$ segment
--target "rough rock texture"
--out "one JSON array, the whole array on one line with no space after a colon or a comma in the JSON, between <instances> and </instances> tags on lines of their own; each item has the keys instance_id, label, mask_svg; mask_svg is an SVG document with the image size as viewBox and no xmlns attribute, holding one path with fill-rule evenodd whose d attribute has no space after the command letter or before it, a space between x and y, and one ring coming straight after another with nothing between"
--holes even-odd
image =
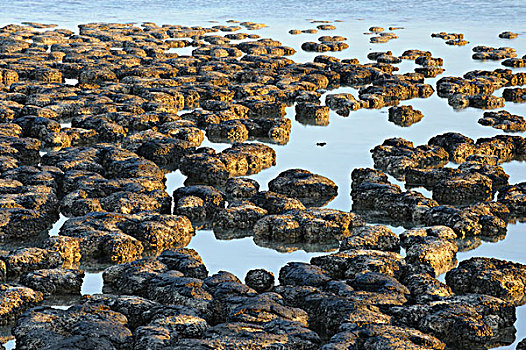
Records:
<instances>
[{"instance_id":1,"label":"rough rock texture","mask_svg":"<svg viewBox=\"0 0 526 350\"><path fill-rule=\"evenodd\" d=\"M485 126L490 126L494 128L503 130L508 131L526 131L526 121L523 116L513 115L506 111L500 111L498 112L485 112L482 118L478 120L478 123Z\"/></svg>"},{"instance_id":2,"label":"rough rock texture","mask_svg":"<svg viewBox=\"0 0 526 350\"><path fill-rule=\"evenodd\" d=\"M81 253L83 258L99 259L120 262L132 260L141 254L144 249L156 251L174 247L185 247L190 241L194 232L191 222L185 216L169 215L162 215L154 213L148 213L129 215L114 213L98 213L94 212L84 216L68 219L60 229L60 235L78 238Z\"/></svg>"},{"instance_id":3,"label":"rough rock texture","mask_svg":"<svg viewBox=\"0 0 526 350\"><path fill-rule=\"evenodd\" d=\"M103 307L74 306L67 310L59 310L45 307L33 309L24 314L18 321L13 331L17 339L17 347L32 349L50 349L65 348L80 349L84 348L101 349L129 349L133 342L132 332L126 327L127 321L126 316Z\"/></svg>"},{"instance_id":4,"label":"rough rock texture","mask_svg":"<svg viewBox=\"0 0 526 350\"><path fill-rule=\"evenodd\" d=\"M368 249L399 252L400 248L400 240L397 235L384 225L377 225L375 226L366 226L354 228L352 230L349 237L347 237L341 242L340 251L343 251L353 249Z\"/></svg>"},{"instance_id":5,"label":"rough rock texture","mask_svg":"<svg viewBox=\"0 0 526 350\"><path fill-rule=\"evenodd\" d=\"M421 264L430 266L436 275L446 272L456 264L456 255L458 248L455 241L457 237L456 233L450 228L446 226L434 226L407 230L400 235L401 244L406 250L406 255L405 259L407 263L414 264Z\"/></svg>"},{"instance_id":6,"label":"rough rock texture","mask_svg":"<svg viewBox=\"0 0 526 350\"><path fill-rule=\"evenodd\" d=\"M506 205L509 209L512 214L519 216L526 216L526 182L522 182L517 184L505 187L499 191L498 197L498 201Z\"/></svg>"},{"instance_id":7,"label":"rough rock texture","mask_svg":"<svg viewBox=\"0 0 526 350\"><path fill-rule=\"evenodd\" d=\"M30 288L11 285L2 283L0 286L0 324L4 325L8 323L12 323L16 317L29 308L35 306L43 300L43 294Z\"/></svg>"},{"instance_id":8,"label":"rough rock texture","mask_svg":"<svg viewBox=\"0 0 526 350\"><path fill-rule=\"evenodd\" d=\"M44 293L44 295L63 294L80 294L84 276L84 272L83 271L68 269L42 269L22 275L20 279L20 283L37 291Z\"/></svg>"},{"instance_id":9,"label":"rough rock texture","mask_svg":"<svg viewBox=\"0 0 526 350\"><path fill-rule=\"evenodd\" d=\"M255 241L268 241L288 243L292 244L303 243L335 243L347 236L354 227L363 226L364 222L362 218L355 214L331 209L313 208L304 210L292 210L282 214L266 216L258 221L253 228Z\"/></svg>"},{"instance_id":10,"label":"rough rock texture","mask_svg":"<svg viewBox=\"0 0 526 350\"><path fill-rule=\"evenodd\" d=\"M331 200L337 195L338 187L334 182L327 178L318 174L314 174L306 170L298 169L291 169L280 173L277 177L270 181L268 185L270 191L283 194L290 197L299 199L304 205L317 207L322 206Z\"/></svg>"},{"instance_id":11,"label":"rough rock texture","mask_svg":"<svg viewBox=\"0 0 526 350\"><path fill-rule=\"evenodd\" d=\"M390 121L400 126L406 127L410 126L415 123L419 122L423 117L422 111L414 110L412 106L408 105L409 106L390 107L388 111L389 111L389 121Z\"/></svg>"},{"instance_id":12,"label":"rough rock texture","mask_svg":"<svg viewBox=\"0 0 526 350\"><path fill-rule=\"evenodd\" d=\"M41 269L47 269L59 267L62 263L59 253L41 248L21 248L11 252L6 256L2 258L4 260L7 270L7 277L15 277L25 273Z\"/></svg>"},{"instance_id":13,"label":"rough rock texture","mask_svg":"<svg viewBox=\"0 0 526 350\"><path fill-rule=\"evenodd\" d=\"M524 298L526 291L526 266L521 264L493 258L472 258L461 262L458 267L450 271L446 276L446 281L455 293L459 294L476 293L489 295L514 301L520 304L526 302Z\"/></svg>"}]
</instances>

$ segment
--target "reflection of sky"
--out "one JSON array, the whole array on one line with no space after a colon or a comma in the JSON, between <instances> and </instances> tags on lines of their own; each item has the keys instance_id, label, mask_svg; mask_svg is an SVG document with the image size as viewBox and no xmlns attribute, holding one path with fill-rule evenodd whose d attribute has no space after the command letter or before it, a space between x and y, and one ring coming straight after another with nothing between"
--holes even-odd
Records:
<instances>
[{"instance_id":1,"label":"reflection of sky","mask_svg":"<svg viewBox=\"0 0 526 350\"><path fill-rule=\"evenodd\" d=\"M522 0L509 1L505 7L494 1L465 1L463 6L471 7L477 5L478 16L471 16L453 25L446 25L442 22L428 22L424 25L417 23L428 18L437 18L445 10L452 23L458 15L464 16L465 12L451 8L460 5L455 1L440 2L440 8L433 6L431 11L421 11L433 5L433 1L416 2L403 0L397 9L393 7L386 17L374 16L380 2L363 1L345 2L337 1L319 2L321 9L311 1L290 4L300 7L294 9L295 16L303 12L328 18L356 18L351 6L363 6L370 12L360 14L365 18L385 18L374 22L350 20L336 25L338 30L292 36L287 33L290 28L304 29L315 27L301 18L278 24L279 18L290 14L289 5L274 2L269 8L278 19L271 20L266 8L238 7L246 6L246 2L236 2L234 8L231 1L213 1L206 4L216 5L214 18L203 18L202 2L196 1L194 7L184 1L184 9L178 9L176 3L169 10L166 1L129 1L136 4L142 3L140 13L114 1L63 2L35 1L2 1L0 5L1 24L31 19L37 21L63 23L72 28L80 21L90 22L96 20L114 21L149 20L165 23L177 23L182 17L187 22L197 17L202 25L209 25L203 20L235 17L257 21L266 18L270 27L254 32L266 37L273 37L296 49L298 53L290 58L302 62L311 60L318 54L302 52L300 48L302 41L314 41L321 35L341 35L347 37L350 49L330 54L340 58L357 58L364 64L368 52L391 50L397 56L407 49L431 50L434 56L444 58L446 72L440 76L425 81L433 86L441 76L460 76L469 70L502 68L499 62L479 62L471 59L471 48L476 45L513 46L521 56L526 52L526 29L520 21L524 19L524 7L513 7L522 4ZM389 137L402 137L419 144L426 143L430 137L448 131L457 131L473 138L503 134L497 130L476 124L484 111L473 109L455 111L435 94L427 99L416 99L401 102L422 111L424 116L423 120L405 129L388 122L386 108L378 110L359 110L344 118L331 111L329 126L307 126L295 121L293 106L287 109L287 117L292 118L292 130L289 144L281 146L273 145L277 153L277 165L251 177L259 181L263 190L267 188L267 183L285 169L299 167L326 176L338 184L340 193L327 207L348 211L351 207L350 188L350 173L354 168L373 166L369 150ZM202 257L210 272L225 270L232 272L242 279L248 270L262 267L274 272L277 279L280 267L290 261L309 261L312 256L322 254L299 251L279 253L272 249L255 246L251 238L224 241L216 240L211 231L199 231L190 244ZM458 259L463 260L473 256L486 256L526 263L526 240L524 223L509 225L506 239L493 244L484 242L475 250L458 253ZM369 44L369 37L362 34L371 25L394 25L402 23L407 29L396 32L400 38L385 44ZM471 44L464 47L449 47L440 39L431 38L429 33L444 30L463 32ZM524 181L525 163L515 161L502 165L510 177L510 183ZM101 273L87 273L82 292L87 293L101 292ZM177 171L167 175L168 194L181 185L185 178ZM526 336L526 307L518 308L518 341ZM496 37L503 30L522 31L523 35L511 41ZM507 103L505 109L514 114L525 115L525 104ZM405 61L398 65L400 73L412 71L416 65L411 61ZM212 146L219 152L229 145L206 142L202 145ZM355 89L345 87L328 93L345 92L357 94ZM413 22L399 21L387 22L389 18L416 18ZM482 20L485 26L473 26L473 22ZM186 48L176 52L190 54L190 49ZM347 12L337 10L344 3ZM326 142L324 147L317 146L316 142ZM429 197L429 191L417 189ZM311 10L306 10L307 4L313 5ZM54 232L61 226L57 222ZM253 18L256 12L261 18ZM500 97L502 90L495 93Z\"/></svg>"}]
</instances>

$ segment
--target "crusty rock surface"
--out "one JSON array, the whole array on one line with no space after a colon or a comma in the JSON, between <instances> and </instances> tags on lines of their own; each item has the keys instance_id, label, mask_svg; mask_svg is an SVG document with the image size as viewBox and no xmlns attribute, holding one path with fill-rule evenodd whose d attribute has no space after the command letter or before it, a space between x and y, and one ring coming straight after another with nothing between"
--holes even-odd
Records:
<instances>
[{"instance_id":1,"label":"crusty rock surface","mask_svg":"<svg viewBox=\"0 0 526 350\"><path fill-rule=\"evenodd\" d=\"M471 258L460 263L458 267L450 271L446 276L446 281L455 293L460 294L474 293L485 294L514 301L520 304L525 303L524 297L526 293L526 266L521 264L494 258Z\"/></svg>"}]
</instances>

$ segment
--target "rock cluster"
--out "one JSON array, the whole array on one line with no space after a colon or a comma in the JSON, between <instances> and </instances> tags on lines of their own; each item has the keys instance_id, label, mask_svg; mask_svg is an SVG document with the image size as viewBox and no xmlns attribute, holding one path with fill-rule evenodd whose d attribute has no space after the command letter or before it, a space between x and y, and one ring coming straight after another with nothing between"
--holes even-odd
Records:
<instances>
[{"instance_id":1,"label":"rock cluster","mask_svg":"<svg viewBox=\"0 0 526 350\"><path fill-rule=\"evenodd\" d=\"M268 191L250 176L276 165L277 159L273 144L284 145L289 141L292 123L286 108L294 106L296 121L305 125L328 126L331 109L344 116L360 108L389 108L389 121L405 127L422 120L423 114L400 101L431 96L436 90L424 80L443 73L443 60L427 51L411 49L396 57L391 51L369 52L368 63L322 55L302 64L287 57L297 52L279 41L244 32L266 27L261 23L228 21L227 25L206 27L174 25L98 23L80 24L78 33L37 23L0 27L0 295L0 324L12 326L18 349L281 349L302 350L373 349L480 349L511 343L516 306L526 302L525 265L496 259L474 258L456 264L456 253L481 237L496 240L505 235L507 219L526 217L526 183L511 184L499 163L526 158L526 141L520 135L501 135L474 140L458 133L438 134L419 147L402 138L389 138L371 151L375 169L361 168L352 170L352 211L322 208L338 195L338 185L327 177L302 169L287 169L268 182ZM304 262L288 262L277 275L264 269L250 269L243 282L225 270L211 275L197 252L186 248L197 229L211 229L218 239L252 238L256 244L286 253L297 249L328 253ZM437 81L436 91L454 107L499 108L506 102L524 102L526 73L500 69L468 71L463 77L445 77ZM523 67L524 61L512 49L476 46L473 59L501 60L505 67ZM524 118L503 111L486 113L479 123L508 131L524 131ZM80 297L87 266L105 264L103 293ZM349 47L344 36L325 35L300 47L307 52L341 51ZM178 170L186 177L184 185L167 194L166 173ZM385 43L398 35L371 26L371 43ZM313 21L317 29L291 30L291 35L337 29L326 21ZM462 34L437 33L450 45L466 45ZM415 60L415 72L397 74L401 60ZM320 96L339 86L353 87L357 92L326 94L324 106ZM49 230L61 214L66 222L50 237ZM75 304L67 309L50 307L56 299ZM204 140L225 144L220 151L201 145ZM407 227L399 236L382 223ZM406 190L390 182L387 174L405 182ZM422 187L432 192L432 198L409 188ZM192 55L178 56L176 48L188 48ZM435 278L446 271L446 284ZM501 98L492 94L505 87ZM514 33L501 33L501 37L512 38ZM452 160L459 168L444 166Z\"/></svg>"}]
</instances>

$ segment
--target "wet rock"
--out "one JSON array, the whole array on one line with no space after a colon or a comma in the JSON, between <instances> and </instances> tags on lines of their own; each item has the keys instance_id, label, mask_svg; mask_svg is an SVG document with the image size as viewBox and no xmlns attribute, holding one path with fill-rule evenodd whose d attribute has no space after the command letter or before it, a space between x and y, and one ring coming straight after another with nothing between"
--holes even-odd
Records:
<instances>
[{"instance_id":1,"label":"wet rock","mask_svg":"<svg viewBox=\"0 0 526 350\"><path fill-rule=\"evenodd\" d=\"M507 67L512 67L517 68L526 67L526 59L522 58L509 58L502 61L502 65L506 66Z\"/></svg>"},{"instance_id":2,"label":"wet rock","mask_svg":"<svg viewBox=\"0 0 526 350\"><path fill-rule=\"evenodd\" d=\"M329 107L325 106L320 106L314 103L306 103L302 102L296 104L295 108L296 114L295 118L300 122L307 125L317 125L324 126L329 124Z\"/></svg>"},{"instance_id":3,"label":"wet rock","mask_svg":"<svg viewBox=\"0 0 526 350\"><path fill-rule=\"evenodd\" d=\"M504 107L504 98L498 97L491 95L482 94L472 95L453 95L448 98L448 104L456 108L475 107L473 108L490 109L500 108Z\"/></svg>"},{"instance_id":4,"label":"wet rock","mask_svg":"<svg viewBox=\"0 0 526 350\"><path fill-rule=\"evenodd\" d=\"M371 32L377 33L382 32L385 30L383 27L373 26L374 27L370 27L369 30Z\"/></svg>"},{"instance_id":5,"label":"wet rock","mask_svg":"<svg viewBox=\"0 0 526 350\"><path fill-rule=\"evenodd\" d=\"M41 269L22 275L20 279L20 283L37 291L44 293L44 295L65 294L80 294L81 287L83 282L84 272L79 270L65 269Z\"/></svg>"},{"instance_id":6,"label":"wet rock","mask_svg":"<svg viewBox=\"0 0 526 350\"><path fill-rule=\"evenodd\" d=\"M277 177L269 182L269 190L274 192L283 194L289 197L298 198L305 206L321 206L325 204L337 195L338 186L332 181L327 178L317 174L314 174L306 170L298 169L291 169L280 173Z\"/></svg>"},{"instance_id":7,"label":"wet rock","mask_svg":"<svg viewBox=\"0 0 526 350\"><path fill-rule=\"evenodd\" d=\"M230 203L228 207L217 211L213 219L214 233L215 231L216 237L223 239L228 239L231 234L233 238L239 237L236 232L250 231L253 228L257 221L261 219L267 215L267 210L259 207L248 201L242 201Z\"/></svg>"},{"instance_id":8,"label":"wet rock","mask_svg":"<svg viewBox=\"0 0 526 350\"><path fill-rule=\"evenodd\" d=\"M297 199L288 197L282 194L277 193L270 191L262 191L252 196L250 200L259 207L263 208L270 214L281 214L291 210L299 209L300 210L305 209L305 206Z\"/></svg>"},{"instance_id":9,"label":"wet rock","mask_svg":"<svg viewBox=\"0 0 526 350\"><path fill-rule=\"evenodd\" d=\"M159 311L160 304L150 300L141 297L128 295L98 294L94 294L92 295L84 296L84 306L94 307L99 308L101 305L114 311L122 314L127 317L129 328L134 329L150 321L152 315ZM164 309L170 309L166 305Z\"/></svg>"},{"instance_id":10,"label":"wet rock","mask_svg":"<svg viewBox=\"0 0 526 350\"><path fill-rule=\"evenodd\" d=\"M450 228L446 226L434 226L430 227L407 230L400 235L402 245L406 250L406 262L410 264L421 264L430 266L436 275L446 272L456 264L456 255L458 248L455 240L457 236L455 232Z\"/></svg>"},{"instance_id":11,"label":"wet rock","mask_svg":"<svg viewBox=\"0 0 526 350\"><path fill-rule=\"evenodd\" d=\"M509 31L504 31L499 34L499 38L512 39L517 38L519 34Z\"/></svg>"},{"instance_id":12,"label":"wet rock","mask_svg":"<svg viewBox=\"0 0 526 350\"><path fill-rule=\"evenodd\" d=\"M385 226L381 225L377 225L373 226L366 226L354 228L351 232L350 236L345 238L341 243L340 247L340 251L344 251L352 249L366 249L398 252L400 249L400 240L397 235Z\"/></svg>"},{"instance_id":13,"label":"wet rock","mask_svg":"<svg viewBox=\"0 0 526 350\"><path fill-rule=\"evenodd\" d=\"M451 40L447 40L446 43L447 45L458 46L463 46L469 44L470 42L466 40L460 39L449 39Z\"/></svg>"},{"instance_id":14,"label":"wet rock","mask_svg":"<svg viewBox=\"0 0 526 350\"><path fill-rule=\"evenodd\" d=\"M430 66L426 67L419 67L415 68L415 72L421 74L425 77L428 78L432 78L436 77L441 74L445 71L445 69L438 67L433 66Z\"/></svg>"},{"instance_id":15,"label":"wet rock","mask_svg":"<svg viewBox=\"0 0 526 350\"><path fill-rule=\"evenodd\" d=\"M444 349L446 345L438 339L432 336L411 328L399 327L391 325L384 325L372 324L359 327L344 327L350 330L343 330L332 337L328 343L320 349L325 350L350 349L350 348L363 349L379 346L384 349L395 349L399 348L408 349L435 349L440 350Z\"/></svg>"},{"instance_id":16,"label":"wet rock","mask_svg":"<svg viewBox=\"0 0 526 350\"><path fill-rule=\"evenodd\" d=\"M446 343L450 347L463 348L486 348L494 346L510 344L514 340L509 327L513 324L515 317L512 305L500 299L484 295L453 296L428 304L418 304L410 306L396 307L391 308L394 322L400 323L437 337Z\"/></svg>"},{"instance_id":17,"label":"wet rock","mask_svg":"<svg viewBox=\"0 0 526 350\"><path fill-rule=\"evenodd\" d=\"M315 332L308 329L300 323L296 322L276 320L262 325L257 325L248 323L234 322L221 324L209 329L203 336L203 340L179 341L177 347L183 349L195 349L199 344L204 349L245 347L250 348L270 348L278 346L285 346L293 350L308 349L316 349L321 342L319 337Z\"/></svg>"},{"instance_id":18,"label":"wet rock","mask_svg":"<svg viewBox=\"0 0 526 350\"><path fill-rule=\"evenodd\" d=\"M459 205L465 205L477 202L491 201L493 197L492 182L487 176L477 173L472 173L467 175L458 176L443 180L436 184L433 188L433 198L442 204Z\"/></svg>"},{"instance_id":19,"label":"wet rock","mask_svg":"<svg viewBox=\"0 0 526 350\"><path fill-rule=\"evenodd\" d=\"M180 166L181 172L189 177L193 182L214 185L224 185L229 177L242 176L254 174L275 164L275 151L268 146L259 143L247 144L242 144L236 143L231 147L226 149L219 154L196 153L183 157Z\"/></svg>"},{"instance_id":20,"label":"wet rock","mask_svg":"<svg viewBox=\"0 0 526 350\"><path fill-rule=\"evenodd\" d=\"M169 248L186 246L192 238L194 231L190 221L185 216L169 215L162 215L154 213L145 213L133 215L129 215L114 213L98 213L94 212L84 216L70 219L61 227L60 234L66 236L78 238L81 252L83 258L108 260L116 262L130 261L139 256L144 249L158 251Z\"/></svg>"},{"instance_id":21,"label":"wet rock","mask_svg":"<svg viewBox=\"0 0 526 350\"><path fill-rule=\"evenodd\" d=\"M167 267L158 260L150 258L145 258L128 263L112 266L104 270L103 274L104 286L104 291L106 292L129 295L143 295L145 294L151 280L158 274L167 271ZM181 272L179 276L183 276Z\"/></svg>"},{"instance_id":22,"label":"wet rock","mask_svg":"<svg viewBox=\"0 0 526 350\"><path fill-rule=\"evenodd\" d=\"M421 193L410 191L402 192L399 186L391 184L387 179L387 175L380 171L372 169L362 168L357 168L351 173L352 183L352 189L351 194L353 201L353 210L368 217L385 222L394 223L421 222L422 216L428 212L430 208L436 207L439 204L435 201L425 197Z\"/></svg>"},{"instance_id":23,"label":"wet rock","mask_svg":"<svg viewBox=\"0 0 526 350\"><path fill-rule=\"evenodd\" d=\"M275 277L273 273L264 269L254 269L249 271L248 271L245 277L245 283L250 287L257 291L259 293L267 292L271 290L274 286Z\"/></svg>"},{"instance_id":24,"label":"wet rock","mask_svg":"<svg viewBox=\"0 0 526 350\"><path fill-rule=\"evenodd\" d=\"M519 304L524 303L523 299L526 292L525 270L526 266L521 264L493 258L477 258L469 259L460 263L458 267L450 271L446 276L446 281L455 293L460 294L474 293L485 294L513 301Z\"/></svg>"},{"instance_id":25,"label":"wet rock","mask_svg":"<svg viewBox=\"0 0 526 350\"><path fill-rule=\"evenodd\" d=\"M368 102L356 99L352 94L348 93L342 93L340 94L328 94L326 97L326 105L333 110L335 110L338 114L346 116L348 115L350 111L353 111L370 106Z\"/></svg>"},{"instance_id":26,"label":"wet rock","mask_svg":"<svg viewBox=\"0 0 526 350\"><path fill-rule=\"evenodd\" d=\"M498 201L502 203L508 207L511 213L518 216L522 216L526 215L526 182L522 182L517 184L504 187L499 192L498 197Z\"/></svg>"},{"instance_id":27,"label":"wet rock","mask_svg":"<svg viewBox=\"0 0 526 350\"><path fill-rule=\"evenodd\" d=\"M448 153L441 147L435 147L439 145L431 144L414 147L412 142L399 138L386 139L380 146L377 146L371 150L372 155L376 168L383 170L396 176L402 176L405 168L427 168L440 167L448 161Z\"/></svg>"},{"instance_id":28,"label":"wet rock","mask_svg":"<svg viewBox=\"0 0 526 350\"><path fill-rule=\"evenodd\" d=\"M429 51L424 51L415 49L412 49L404 51L400 57L402 59L412 60L416 60L416 58L423 56L427 57L431 57L432 55L433 54Z\"/></svg>"},{"instance_id":29,"label":"wet rock","mask_svg":"<svg viewBox=\"0 0 526 350\"><path fill-rule=\"evenodd\" d=\"M389 110L389 121L390 121L400 126L409 126L420 121L423 117L422 112L413 109L413 107L409 105L410 106L390 107Z\"/></svg>"},{"instance_id":30,"label":"wet rock","mask_svg":"<svg viewBox=\"0 0 526 350\"><path fill-rule=\"evenodd\" d=\"M58 267L62 264L62 261L59 254L54 251L34 247L30 248L20 248L10 252L9 254L2 258L6 265L8 277L16 277L28 272L43 269L50 269Z\"/></svg>"},{"instance_id":31,"label":"wet rock","mask_svg":"<svg viewBox=\"0 0 526 350\"><path fill-rule=\"evenodd\" d=\"M280 285L304 286L321 287L328 283L331 279L327 272L318 266L305 263L295 262L290 262L280 269L279 278Z\"/></svg>"},{"instance_id":32,"label":"wet rock","mask_svg":"<svg viewBox=\"0 0 526 350\"><path fill-rule=\"evenodd\" d=\"M373 250L348 250L324 256L315 257L311 259L311 263L320 267L327 271L332 278L337 279L353 278L357 274L369 271L396 277L400 275L400 270L405 264L404 260L398 253Z\"/></svg>"},{"instance_id":33,"label":"wet rock","mask_svg":"<svg viewBox=\"0 0 526 350\"><path fill-rule=\"evenodd\" d=\"M35 306L43 300L43 295L42 293L26 287L15 286L2 283L0 286L0 325L6 325L7 323L11 323L16 320L14 319L29 308Z\"/></svg>"},{"instance_id":34,"label":"wet rock","mask_svg":"<svg viewBox=\"0 0 526 350\"><path fill-rule=\"evenodd\" d=\"M442 147L449 153L450 159L458 163L464 162L468 156L477 154L480 155L492 155L497 156L500 162L509 161L513 159L522 157L525 151L523 144L524 140L520 137L505 135L499 135L492 137L479 139L475 142L471 139L461 134L451 132L432 137L427 144Z\"/></svg>"},{"instance_id":35,"label":"wet rock","mask_svg":"<svg viewBox=\"0 0 526 350\"><path fill-rule=\"evenodd\" d=\"M231 178L227 180L225 187L225 194L227 198L234 199L248 199L255 195L259 190L259 183L253 179L245 178Z\"/></svg>"},{"instance_id":36,"label":"wet rock","mask_svg":"<svg viewBox=\"0 0 526 350\"><path fill-rule=\"evenodd\" d=\"M453 296L453 293L450 287L433 277L432 278L433 271L426 271L431 268L424 265L405 265L415 270L413 271L407 271L411 269L406 269L403 274L402 281L409 290L411 294L409 299L419 304L423 304Z\"/></svg>"},{"instance_id":37,"label":"wet rock","mask_svg":"<svg viewBox=\"0 0 526 350\"><path fill-rule=\"evenodd\" d=\"M344 237L348 236L353 227L363 226L365 221L355 214L329 209L318 209L314 208L305 210L293 210L281 214L265 216L256 223L253 229L256 242L263 241L290 243L292 244L301 243L335 243Z\"/></svg>"},{"instance_id":38,"label":"wet rock","mask_svg":"<svg viewBox=\"0 0 526 350\"><path fill-rule=\"evenodd\" d=\"M349 45L343 42L337 41L332 41L330 42L326 41L322 42L324 43L312 42L306 42L302 44L301 48L305 51L310 52L314 52L341 51L348 48L350 46Z\"/></svg>"},{"instance_id":39,"label":"wet rock","mask_svg":"<svg viewBox=\"0 0 526 350\"><path fill-rule=\"evenodd\" d=\"M180 271L186 276L201 279L208 277L208 271L206 267L203 263L198 253L192 249L181 248L179 249L164 250L158 258L158 260L166 265L168 269Z\"/></svg>"},{"instance_id":40,"label":"wet rock","mask_svg":"<svg viewBox=\"0 0 526 350\"><path fill-rule=\"evenodd\" d=\"M507 58L512 58L517 56L515 49L507 47L496 48L483 46L477 46L472 49L474 53L472 57L473 59L482 60L499 60Z\"/></svg>"},{"instance_id":41,"label":"wet rock","mask_svg":"<svg viewBox=\"0 0 526 350\"><path fill-rule=\"evenodd\" d=\"M17 340L17 346L30 349L39 348L43 349L64 348L78 349L87 348L123 349L130 348L133 342L132 332L126 327L127 321L126 316L103 307L74 306L66 310L53 309L48 307L36 308L24 314L18 321L13 331Z\"/></svg>"},{"instance_id":42,"label":"wet rock","mask_svg":"<svg viewBox=\"0 0 526 350\"><path fill-rule=\"evenodd\" d=\"M526 89L522 88L505 88L503 92L503 97L504 97L506 101L521 102L525 102L526 100Z\"/></svg>"},{"instance_id":43,"label":"wet rock","mask_svg":"<svg viewBox=\"0 0 526 350\"><path fill-rule=\"evenodd\" d=\"M445 225L451 227L456 233L458 238L468 237L481 235L487 237L498 237L504 235L506 231L506 222L501 218L506 216L504 209L494 202L492 203L481 203L461 209L450 206L437 206L430 209L422 216L422 223L425 225Z\"/></svg>"},{"instance_id":44,"label":"wet rock","mask_svg":"<svg viewBox=\"0 0 526 350\"><path fill-rule=\"evenodd\" d=\"M245 125L241 121L235 120L231 120L227 121L224 121L218 124L210 124L207 130L207 135L210 140L214 142L243 142L248 139L249 133Z\"/></svg>"},{"instance_id":45,"label":"wet rock","mask_svg":"<svg viewBox=\"0 0 526 350\"><path fill-rule=\"evenodd\" d=\"M329 24L320 24L322 25L318 25L316 28L320 30L334 30L337 28L333 25Z\"/></svg>"},{"instance_id":46,"label":"wet rock","mask_svg":"<svg viewBox=\"0 0 526 350\"><path fill-rule=\"evenodd\" d=\"M183 277L180 272L173 270L172 271L162 272L155 275L148 283L144 296L152 300L157 301L163 304L173 304L182 305L194 308L204 315L207 313L208 306L212 300L212 296L203 288L203 281L199 279L188 277Z\"/></svg>"},{"instance_id":47,"label":"wet rock","mask_svg":"<svg viewBox=\"0 0 526 350\"><path fill-rule=\"evenodd\" d=\"M176 204L175 207L174 212L181 215L185 215L194 221L204 220L204 219L213 217L215 213L225 207L225 202L223 194L212 186L194 185L196 186L188 186L179 188L174 191L173 197ZM191 199L189 201L185 199Z\"/></svg>"},{"instance_id":48,"label":"wet rock","mask_svg":"<svg viewBox=\"0 0 526 350\"><path fill-rule=\"evenodd\" d=\"M486 126L490 126L494 128L503 130L508 131L526 131L526 122L523 117L516 115L512 115L506 111L500 111L498 112L485 112L482 118L477 122L480 124Z\"/></svg>"}]
</instances>

